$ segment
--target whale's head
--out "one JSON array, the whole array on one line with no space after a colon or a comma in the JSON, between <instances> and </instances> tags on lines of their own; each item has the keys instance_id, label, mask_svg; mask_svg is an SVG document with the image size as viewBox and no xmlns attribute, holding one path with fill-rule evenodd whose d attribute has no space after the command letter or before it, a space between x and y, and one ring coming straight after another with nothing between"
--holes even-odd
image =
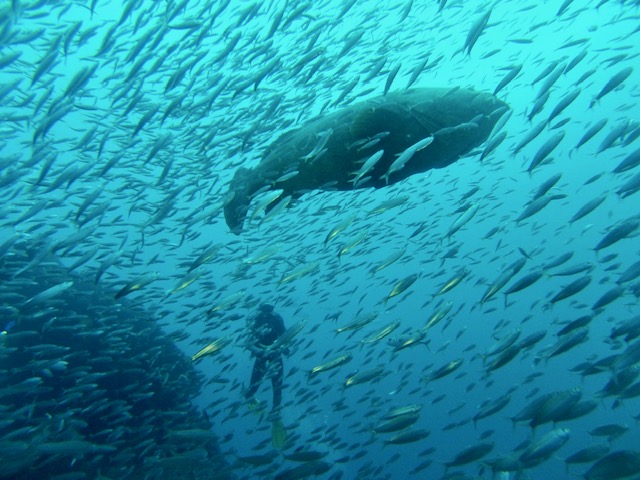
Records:
<instances>
[{"instance_id":1,"label":"whale's head","mask_svg":"<svg viewBox=\"0 0 640 480\"><path fill-rule=\"evenodd\" d=\"M229 190L224 202L224 212L225 220L231 232L235 234L240 234L243 229L243 224L250 206L251 200L251 190L252 182L250 182L251 174L251 170L242 167L237 169L230 185Z\"/></svg>"}]
</instances>

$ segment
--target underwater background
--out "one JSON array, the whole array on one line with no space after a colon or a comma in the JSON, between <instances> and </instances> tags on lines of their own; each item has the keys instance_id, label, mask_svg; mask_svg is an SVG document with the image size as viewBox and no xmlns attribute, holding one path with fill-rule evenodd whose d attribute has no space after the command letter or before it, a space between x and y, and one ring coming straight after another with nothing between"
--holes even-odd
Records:
<instances>
[{"instance_id":1,"label":"underwater background","mask_svg":"<svg viewBox=\"0 0 640 480\"><path fill-rule=\"evenodd\" d=\"M638 299L640 295L638 67L640 12L637 1L324 1L109 1L69 2L17 0L0 4L0 198L0 302L2 337L0 375L2 478L322 478L634 478L640 475ZM283 133L320 114L406 87L469 88L495 94L512 108L486 144L446 168L431 170L381 189L312 190L272 217L250 211L242 234L230 233L222 215L230 181L238 167L254 167L269 144ZM247 320L264 301L273 304L288 326L302 327L288 345L282 417L287 437L282 446L272 438L270 382L265 379L257 395L268 410L250 411L243 396L253 365L246 343ZM392 409L410 406L407 430L374 433ZM310 375L312 369L348 353L350 359L336 368ZM223 348L192 363L191 357L216 340ZM368 382L344 385L350 374L373 371ZM566 457L595 444L582 463L565 463ZM394 434L415 431L416 440L396 445ZM416 275L414 282L395 296L397 283ZM381 339L372 339L390 325L396 328Z\"/></svg>"}]
</instances>

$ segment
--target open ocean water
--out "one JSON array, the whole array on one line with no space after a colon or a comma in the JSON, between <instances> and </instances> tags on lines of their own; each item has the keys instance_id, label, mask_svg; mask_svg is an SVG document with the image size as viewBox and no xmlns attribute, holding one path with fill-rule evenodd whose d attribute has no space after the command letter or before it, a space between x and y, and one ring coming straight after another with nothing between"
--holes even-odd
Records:
<instances>
[{"instance_id":1,"label":"open ocean water","mask_svg":"<svg viewBox=\"0 0 640 480\"><path fill-rule=\"evenodd\" d=\"M599 479L640 478L640 241L640 156L639 77L640 2L627 0L511 1L206 1L96 0L71 2L17 0L0 2L0 324L0 435L0 478L256 478L399 479L404 478ZM464 88L493 95L507 104L492 132L445 168L426 169L382 188L335 189L333 184L305 184L289 198L255 194L241 233L233 233L223 211L233 197L232 180L239 168L255 169L274 140L313 118L358 107L357 103L410 88L442 88L440 95L454 100ZM247 321L263 302L272 303L288 327L300 327L285 345L282 431L274 430L269 379L256 394L264 407L251 411L244 396L253 362L247 348ZM334 131L315 132L309 151L295 153L287 173L295 183L299 162L332 162L321 150ZM487 112L446 125L465 136L491 115ZM353 176L376 149L374 145L353 159ZM216 341L214 352L192 361L190 357ZM580 462L564 461L588 446ZM389 125L396 132L408 127L402 122Z\"/></svg>"}]
</instances>

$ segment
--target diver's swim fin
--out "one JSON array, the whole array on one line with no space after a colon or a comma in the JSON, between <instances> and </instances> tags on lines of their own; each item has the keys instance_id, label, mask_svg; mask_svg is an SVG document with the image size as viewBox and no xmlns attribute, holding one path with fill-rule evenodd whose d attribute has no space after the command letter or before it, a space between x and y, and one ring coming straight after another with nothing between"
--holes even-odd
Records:
<instances>
[{"instance_id":1,"label":"diver's swim fin","mask_svg":"<svg viewBox=\"0 0 640 480\"><path fill-rule=\"evenodd\" d=\"M287 432L281 419L277 418L272 421L272 428L271 432L272 438L272 446L277 449L283 449L286 443L287 439Z\"/></svg>"}]
</instances>

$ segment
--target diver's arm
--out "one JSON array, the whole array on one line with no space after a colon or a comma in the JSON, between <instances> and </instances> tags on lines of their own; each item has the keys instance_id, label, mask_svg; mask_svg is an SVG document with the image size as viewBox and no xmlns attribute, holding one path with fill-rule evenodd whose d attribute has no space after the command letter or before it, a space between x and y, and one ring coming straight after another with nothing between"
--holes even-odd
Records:
<instances>
[{"instance_id":1,"label":"diver's arm","mask_svg":"<svg viewBox=\"0 0 640 480\"><path fill-rule=\"evenodd\" d=\"M253 342L255 343L250 344L248 348L253 356L257 358L266 355L267 353L270 349L270 347L258 342Z\"/></svg>"},{"instance_id":2,"label":"diver's arm","mask_svg":"<svg viewBox=\"0 0 640 480\"><path fill-rule=\"evenodd\" d=\"M276 313L274 320L273 325L275 331L277 332L278 338L280 338L286 331L282 317ZM290 349L286 345L279 348L280 352L287 356L290 354Z\"/></svg>"},{"instance_id":3,"label":"diver's arm","mask_svg":"<svg viewBox=\"0 0 640 480\"><path fill-rule=\"evenodd\" d=\"M284 323L282 318L279 314L275 314L273 319L273 323L272 326L278 337L280 337L285 331Z\"/></svg>"},{"instance_id":4,"label":"diver's arm","mask_svg":"<svg viewBox=\"0 0 640 480\"><path fill-rule=\"evenodd\" d=\"M249 340L247 343L246 348L256 357L260 356L264 354L268 347L260 342L259 338L258 330L256 326L257 322L257 318L255 317L249 321Z\"/></svg>"}]
</instances>

